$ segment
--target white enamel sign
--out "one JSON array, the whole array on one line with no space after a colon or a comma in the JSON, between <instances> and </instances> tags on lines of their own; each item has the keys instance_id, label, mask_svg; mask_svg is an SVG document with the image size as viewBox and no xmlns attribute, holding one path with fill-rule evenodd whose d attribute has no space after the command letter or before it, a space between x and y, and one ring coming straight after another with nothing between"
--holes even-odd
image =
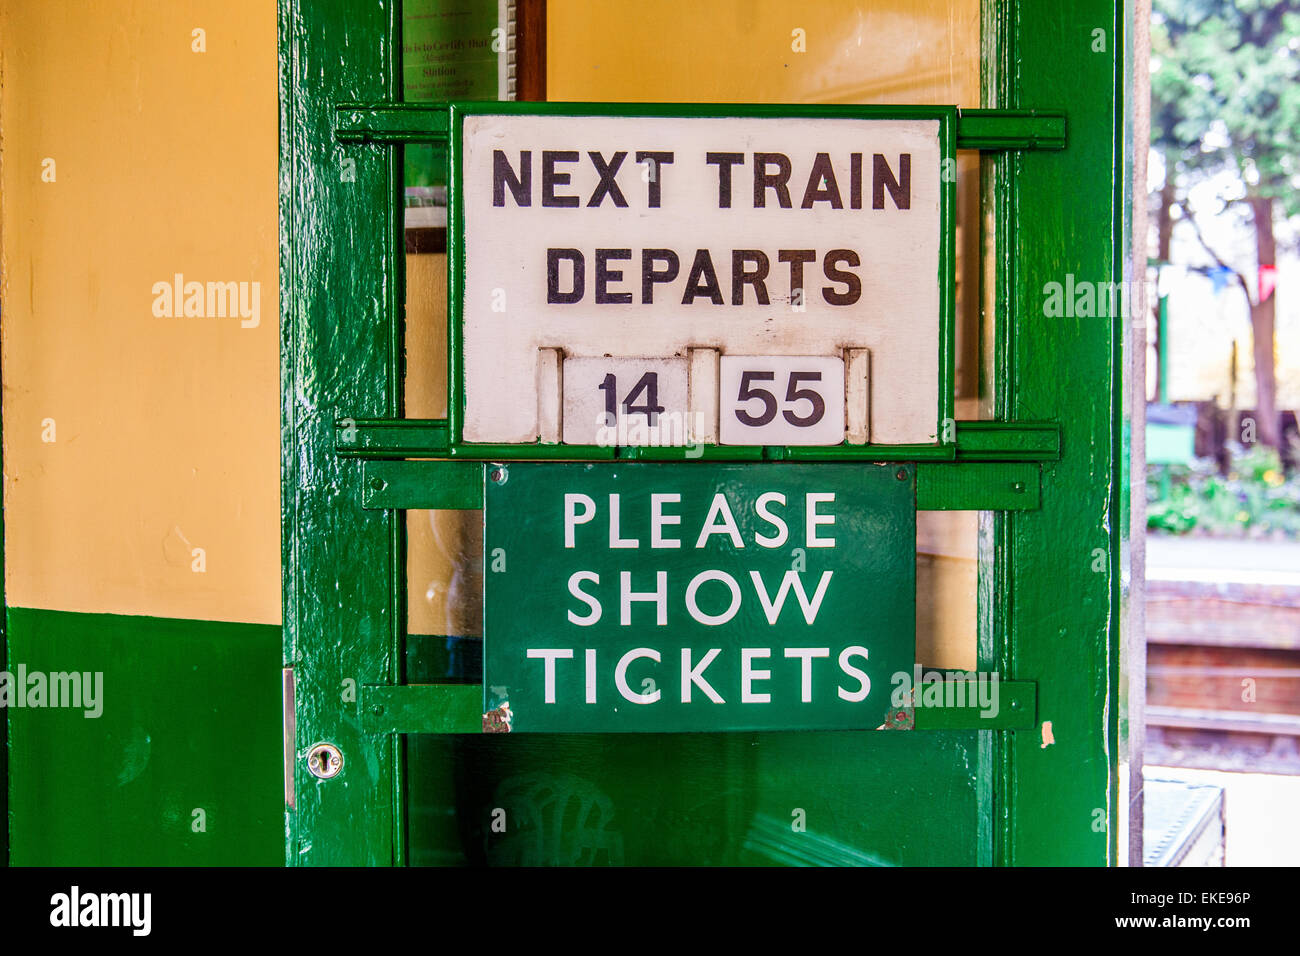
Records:
<instances>
[{"instance_id":1,"label":"white enamel sign","mask_svg":"<svg viewBox=\"0 0 1300 956\"><path fill-rule=\"evenodd\" d=\"M470 442L599 444L604 416L612 407L619 444L682 444L648 424L654 409L685 413L689 440L728 444L928 443L937 440L941 158L938 120L470 115L464 118L462 147L465 280L463 286L464 439ZM657 380L654 401L645 376L654 370Z\"/></svg>"}]
</instances>

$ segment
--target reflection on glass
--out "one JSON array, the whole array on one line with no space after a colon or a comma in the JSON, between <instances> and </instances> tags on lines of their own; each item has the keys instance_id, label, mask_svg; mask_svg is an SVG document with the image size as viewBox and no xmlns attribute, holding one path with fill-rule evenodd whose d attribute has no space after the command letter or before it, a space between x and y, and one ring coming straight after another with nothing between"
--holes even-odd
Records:
<instances>
[{"instance_id":1,"label":"reflection on glass","mask_svg":"<svg viewBox=\"0 0 1300 956\"><path fill-rule=\"evenodd\" d=\"M926 667L959 670L977 670L978 512L940 511L917 512L917 613L916 650L917 662Z\"/></svg>"},{"instance_id":2,"label":"reflection on glass","mask_svg":"<svg viewBox=\"0 0 1300 956\"><path fill-rule=\"evenodd\" d=\"M510 37L501 4L479 0L404 0L402 7L402 41L403 99L412 102L509 98L513 78ZM446 179L444 162L431 145L412 144L405 147L405 193L408 228L446 228Z\"/></svg>"},{"instance_id":3,"label":"reflection on glass","mask_svg":"<svg viewBox=\"0 0 1300 956\"><path fill-rule=\"evenodd\" d=\"M481 639L483 554L482 512L413 510L406 512L408 545L407 576L407 681L413 683L471 682L482 679Z\"/></svg>"}]
</instances>

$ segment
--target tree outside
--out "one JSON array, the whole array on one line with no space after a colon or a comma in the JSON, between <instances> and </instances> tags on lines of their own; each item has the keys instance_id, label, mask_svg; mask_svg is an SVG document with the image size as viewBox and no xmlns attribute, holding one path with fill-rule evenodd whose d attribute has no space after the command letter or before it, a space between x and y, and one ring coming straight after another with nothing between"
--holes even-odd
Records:
<instances>
[{"instance_id":1,"label":"tree outside","mask_svg":"<svg viewBox=\"0 0 1300 956\"><path fill-rule=\"evenodd\" d=\"M1157 208L1157 258L1168 263L1175 220L1187 222L1207 256L1240 290L1249 305L1256 384L1257 441L1274 449L1280 446L1275 355L1277 255L1276 223L1300 212L1300 3L1287 0L1155 0L1152 31L1152 146L1163 156L1166 173ZM1240 208L1254 236L1255 263L1235 262L1207 238L1202 222L1208 216L1220 216ZM1220 194L1218 209L1193 209L1188 198L1189 187L1224 173L1231 174L1234 186Z\"/></svg>"}]
</instances>

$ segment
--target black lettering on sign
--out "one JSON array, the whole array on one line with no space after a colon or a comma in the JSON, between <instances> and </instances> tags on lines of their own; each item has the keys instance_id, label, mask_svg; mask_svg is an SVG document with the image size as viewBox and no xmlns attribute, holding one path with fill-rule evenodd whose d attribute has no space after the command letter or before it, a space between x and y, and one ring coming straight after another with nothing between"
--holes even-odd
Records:
<instances>
[{"instance_id":1,"label":"black lettering on sign","mask_svg":"<svg viewBox=\"0 0 1300 956\"><path fill-rule=\"evenodd\" d=\"M645 416L650 427L655 427L658 423L658 415L665 410L658 400L658 372L645 372L621 403L622 410L626 415L640 414ZM617 378L612 372L606 374L596 388L604 393L604 412L605 424L609 427L616 426L619 403L617 397L618 387ZM642 405L635 405L636 398L643 394L647 397Z\"/></svg>"},{"instance_id":2,"label":"black lettering on sign","mask_svg":"<svg viewBox=\"0 0 1300 956\"><path fill-rule=\"evenodd\" d=\"M843 204L828 152L818 152L812 167L801 205L802 209L811 209L816 201L828 202L833 209L843 209Z\"/></svg>"},{"instance_id":3,"label":"black lettering on sign","mask_svg":"<svg viewBox=\"0 0 1300 956\"><path fill-rule=\"evenodd\" d=\"M661 168L666 165L672 164L674 159L674 153L670 151L648 151L638 150L635 155L635 159L638 164L649 162L650 166L647 182L648 192L648 208L661 208Z\"/></svg>"},{"instance_id":4,"label":"black lettering on sign","mask_svg":"<svg viewBox=\"0 0 1300 956\"><path fill-rule=\"evenodd\" d=\"M646 372L625 399L623 404L625 412L630 415L635 414L641 414L646 416L648 424L652 427L658 425L658 415L664 411L664 406L660 405L658 399L658 372ZM635 404L638 396L645 394L645 402L640 405Z\"/></svg>"},{"instance_id":5,"label":"black lettering on sign","mask_svg":"<svg viewBox=\"0 0 1300 956\"><path fill-rule=\"evenodd\" d=\"M575 304L585 300L585 254L577 248L548 248L547 253L547 304ZM746 286L753 289L753 303L764 307L772 303L768 284L771 265L770 253L757 249L731 250L731 306L746 306ZM854 249L830 249L822 259L823 274L830 283L822 286L822 298L831 306L851 306L860 301L864 284L856 271L862 260ZM594 249L594 305L633 304L635 292L616 288L627 280L624 271L611 265L636 259L637 249ZM653 304L656 286L674 283L680 274L680 257L673 249L640 249L640 304ZM681 304L687 307L702 297L715 305L727 305L710 249L697 249L683 288ZM817 261L817 252L812 249L778 249L777 260L789 266L789 301L807 303L805 264Z\"/></svg>"},{"instance_id":6,"label":"black lettering on sign","mask_svg":"<svg viewBox=\"0 0 1300 956\"><path fill-rule=\"evenodd\" d=\"M806 372L792 371L789 376L786 397L788 404L806 400L810 406L810 412L805 416L799 416L790 408L783 410L782 414L786 421L797 427L811 427L821 420L825 413L825 402L820 392L815 389L806 389L797 387L803 382L819 382L823 379L821 372Z\"/></svg>"},{"instance_id":7,"label":"black lettering on sign","mask_svg":"<svg viewBox=\"0 0 1300 956\"><path fill-rule=\"evenodd\" d=\"M844 282L848 287L845 292L839 292L830 287L824 287L822 293L826 302L832 305L853 305L861 298L861 280L856 274L837 268L838 262L844 262L853 267L857 267L861 263L857 251L846 249L834 249L827 252L823 260L825 277L833 282Z\"/></svg>"},{"instance_id":8,"label":"black lettering on sign","mask_svg":"<svg viewBox=\"0 0 1300 956\"><path fill-rule=\"evenodd\" d=\"M756 153L754 155L754 184L753 191L755 208L764 208L767 190L772 188L776 193L778 203L781 208L791 208L788 183L792 170L790 158L782 153ZM778 170L774 173L769 173L766 168L771 164L775 164Z\"/></svg>"},{"instance_id":9,"label":"black lettering on sign","mask_svg":"<svg viewBox=\"0 0 1300 956\"><path fill-rule=\"evenodd\" d=\"M520 173L516 176L508 158L502 150L496 148L493 152L493 207L504 207L505 203L504 197L505 189L509 188L517 206L526 207L531 206L531 185L532 181L531 150L520 150Z\"/></svg>"},{"instance_id":10,"label":"black lettering on sign","mask_svg":"<svg viewBox=\"0 0 1300 956\"><path fill-rule=\"evenodd\" d=\"M758 305L769 305L769 299L765 283L770 263L768 256L760 250L733 250L732 261L732 305L744 305L744 285L752 285L755 291ZM752 272L745 269L746 263L755 263L755 268Z\"/></svg>"},{"instance_id":11,"label":"black lettering on sign","mask_svg":"<svg viewBox=\"0 0 1300 956\"><path fill-rule=\"evenodd\" d=\"M688 277L682 301L682 305L690 305L699 295L707 296L714 305L723 305L724 301L709 251L705 249L698 249Z\"/></svg>"},{"instance_id":12,"label":"black lettering on sign","mask_svg":"<svg viewBox=\"0 0 1300 956\"><path fill-rule=\"evenodd\" d=\"M532 150L520 150L517 168L503 149L492 150L492 205L505 207L507 190L518 207L531 207L533 174ZM900 153L895 164L884 153L872 153L872 209L886 209L886 193L898 211L911 208L911 153ZM753 157L753 208L767 208L768 194L773 193L778 208L792 209L790 187L792 164L789 155L779 152L754 152ZM549 208L574 208L582 205L579 197L559 192L572 183L572 173L560 166L579 162L579 152L572 150L544 150L541 154L541 206ZM799 208L812 210L820 201L837 210L846 208L835 166L828 152L817 152L811 164ZM629 202L617 177L630 151L618 149L607 160L600 150L586 151L598 180L585 206L600 208L608 198L616 208L629 208ZM673 151L636 150L637 164L646 164L647 208L661 208L663 195L662 168L675 162ZM746 163L745 153L710 151L705 153L707 164L718 167L718 209L732 208L734 169ZM863 152L849 152L848 208L863 208Z\"/></svg>"},{"instance_id":13,"label":"black lettering on sign","mask_svg":"<svg viewBox=\"0 0 1300 956\"><path fill-rule=\"evenodd\" d=\"M887 188L898 210L910 209L910 181L911 153L902 153L899 158L899 176L895 177L885 157L881 154L873 154L873 209L884 209L884 192Z\"/></svg>"},{"instance_id":14,"label":"black lettering on sign","mask_svg":"<svg viewBox=\"0 0 1300 956\"><path fill-rule=\"evenodd\" d=\"M643 249L642 254L642 304L652 304L655 283L667 283L675 280L679 272L679 258L673 249ZM655 262L663 262L667 267L659 271L653 267Z\"/></svg>"},{"instance_id":15,"label":"black lettering on sign","mask_svg":"<svg viewBox=\"0 0 1300 956\"><path fill-rule=\"evenodd\" d=\"M573 304L582 300L585 290L585 266L583 254L578 249L562 249L552 248L547 250L547 263L548 285L547 300L548 304ZM571 291L567 292L560 291L560 263L563 259L571 262L573 278Z\"/></svg>"},{"instance_id":16,"label":"black lettering on sign","mask_svg":"<svg viewBox=\"0 0 1300 956\"><path fill-rule=\"evenodd\" d=\"M578 196L561 196L556 194L555 190L557 186L569 185L571 178L570 173L557 171L556 163L576 163L579 157L577 151L560 151L544 150L542 154L542 207L578 207L580 204Z\"/></svg>"},{"instance_id":17,"label":"black lettering on sign","mask_svg":"<svg viewBox=\"0 0 1300 956\"><path fill-rule=\"evenodd\" d=\"M778 261L789 263L790 269L790 295L793 302L797 289L801 292L804 288L804 263L816 261L816 251L809 249L801 250L778 250ZM806 302L806 296L801 296L801 301Z\"/></svg>"},{"instance_id":18,"label":"black lettering on sign","mask_svg":"<svg viewBox=\"0 0 1300 956\"><path fill-rule=\"evenodd\" d=\"M588 202L588 207L599 207L606 195L610 196L616 207L627 208L628 204L615 179L617 173L627 155L627 151L617 151L608 164L599 151L589 151L589 156L600 179Z\"/></svg>"},{"instance_id":19,"label":"black lettering on sign","mask_svg":"<svg viewBox=\"0 0 1300 956\"><path fill-rule=\"evenodd\" d=\"M732 178L732 167L744 163L744 155L740 153L718 152L706 152L706 163L718 165L719 196L718 205L719 209L731 207Z\"/></svg>"},{"instance_id":20,"label":"black lettering on sign","mask_svg":"<svg viewBox=\"0 0 1300 956\"><path fill-rule=\"evenodd\" d=\"M632 256L632 249L597 249L595 271L595 303L600 304L630 304L633 299L631 292L612 293L607 290L609 282L621 283L624 273L620 270L610 270L607 263L611 260L630 260Z\"/></svg>"},{"instance_id":21,"label":"black lettering on sign","mask_svg":"<svg viewBox=\"0 0 1300 956\"><path fill-rule=\"evenodd\" d=\"M775 382L776 372L744 370L741 375L736 401L741 406L734 409L735 418L747 427L762 427L772 422L778 413L778 404L775 394L768 389L756 386L759 382ZM825 400L818 389L799 387L803 382L821 382L823 373L812 371L791 371L788 376L785 401L791 405L801 401L807 402L810 407L807 415L798 415L790 406L781 411L784 420L797 427L813 427L825 416ZM756 399L762 406L757 414L751 414L747 406Z\"/></svg>"},{"instance_id":22,"label":"black lettering on sign","mask_svg":"<svg viewBox=\"0 0 1300 956\"><path fill-rule=\"evenodd\" d=\"M756 371L746 370L742 372L738 390L737 401L743 405L755 399L762 403L762 410L756 415L750 414L746 408L737 408L734 415L742 424L752 427L761 427L770 423L776 416L778 409L775 397L769 390L752 386L754 382L774 381L776 373L769 371Z\"/></svg>"}]
</instances>

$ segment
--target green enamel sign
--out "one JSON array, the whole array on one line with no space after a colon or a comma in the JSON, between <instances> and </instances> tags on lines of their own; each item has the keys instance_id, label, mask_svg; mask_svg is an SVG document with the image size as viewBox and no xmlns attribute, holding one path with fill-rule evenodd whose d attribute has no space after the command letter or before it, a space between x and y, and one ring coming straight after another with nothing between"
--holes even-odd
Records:
<instances>
[{"instance_id":1,"label":"green enamel sign","mask_svg":"<svg viewBox=\"0 0 1300 956\"><path fill-rule=\"evenodd\" d=\"M888 718L893 675L911 672L915 658L915 479L911 464L700 464L686 468L654 463L521 463L489 467L485 499L485 728L518 732L645 732L881 728Z\"/></svg>"}]
</instances>

